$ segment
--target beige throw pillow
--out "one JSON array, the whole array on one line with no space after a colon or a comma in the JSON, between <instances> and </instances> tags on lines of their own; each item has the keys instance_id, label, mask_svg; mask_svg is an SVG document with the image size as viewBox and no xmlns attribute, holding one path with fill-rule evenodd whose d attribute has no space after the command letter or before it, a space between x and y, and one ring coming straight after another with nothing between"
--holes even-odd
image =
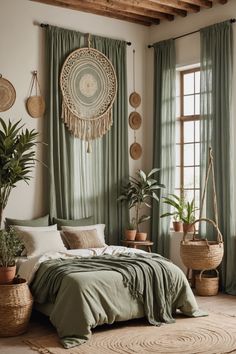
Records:
<instances>
[{"instance_id":1,"label":"beige throw pillow","mask_svg":"<svg viewBox=\"0 0 236 354\"><path fill-rule=\"evenodd\" d=\"M100 248L104 247L104 243L102 242L101 241L99 237L96 229L91 230L71 231L63 231L66 241L71 249L79 249L96 248Z\"/></svg>"},{"instance_id":2,"label":"beige throw pillow","mask_svg":"<svg viewBox=\"0 0 236 354\"><path fill-rule=\"evenodd\" d=\"M96 230L99 238L101 242L105 245L105 236L104 234L105 224L94 224L96 225L82 226L63 226L61 227L63 231L68 231L72 232L79 231Z\"/></svg>"}]
</instances>

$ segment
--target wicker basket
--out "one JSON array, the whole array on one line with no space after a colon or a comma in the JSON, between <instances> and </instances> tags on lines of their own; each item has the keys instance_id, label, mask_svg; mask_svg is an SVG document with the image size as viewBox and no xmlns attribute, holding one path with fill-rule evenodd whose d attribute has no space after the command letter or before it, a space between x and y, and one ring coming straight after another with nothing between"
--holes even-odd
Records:
<instances>
[{"instance_id":1,"label":"wicker basket","mask_svg":"<svg viewBox=\"0 0 236 354\"><path fill-rule=\"evenodd\" d=\"M217 295L219 287L219 273L217 269L214 269L215 273L216 271L216 276L211 274L202 274L206 271L204 270L203 270L199 273L201 274L196 275L195 282L196 291L197 295L204 296L213 296Z\"/></svg>"},{"instance_id":2,"label":"wicker basket","mask_svg":"<svg viewBox=\"0 0 236 354\"><path fill-rule=\"evenodd\" d=\"M218 227L211 219L202 218L195 221L193 225L198 222L203 221L209 222L216 228L217 232L217 241L209 241L206 239L196 239L194 234L192 240L186 240L186 233L184 233L183 239L180 245L180 253L183 263L187 268L195 270L208 270L217 268L221 262L223 257L224 249L223 240L222 235Z\"/></svg>"},{"instance_id":3,"label":"wicker basket","mask_svg":"<svg viewBox=\"0 0 236 354\"><path fill-rule=\"evenodd\" d=\"M31 314L33 302L32 296L28 286L26 280L22 279L16 279L14 284L6 285L0 285L0 337L15 336L24 333L27 329L28 324Z\"/></svg>"}]
</instances>

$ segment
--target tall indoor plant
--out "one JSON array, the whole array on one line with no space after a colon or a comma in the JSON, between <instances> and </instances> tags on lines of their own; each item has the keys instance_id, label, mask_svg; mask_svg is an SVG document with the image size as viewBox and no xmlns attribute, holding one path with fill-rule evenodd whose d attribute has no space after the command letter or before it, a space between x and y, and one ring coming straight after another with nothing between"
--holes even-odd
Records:
<instances>
[{"instance_id":1,"label":"tall indoor plant","mask_svg":"<svg viewBox=\"0 0 236 354\"><path fill-rule=\"evenodd\" d=\"M16 187L16 183L23 180L23 181L28 182L32 176L30 174L34 166L36 160L34 147L37 143L38 132L34 130L23 129L24 125L22 125L20 120L13 124L10 120L6 124L1 117L0 120L0 226L2 221L3 211L7 204L12 189Z\"/></svg>"},{"instance_id":2,"label":"tall indoor plant","mask_svg":"<svg viewBox=\"0 0 236 354\"><path fill-rule=\"evenodd\" d=\"M121 194L118 199L120 201L127 201L129 209L134 208L134 216L132 220L139 234L139 225L144 222L149 220L151 217L150 215L142 214L142 208L144 205L149 208L153 207L152 206L152 201L159 202L158 191L160 188L165 187L164 185L159 183L154 177L155 173L160 170L157 168L153 168L150 172L146 174L143 170L139 169L136 173L137 178L130 176L128 183L123 186L123 190ZM136 239L138 235L137 234Z\"/></svg>"}]
</instances>

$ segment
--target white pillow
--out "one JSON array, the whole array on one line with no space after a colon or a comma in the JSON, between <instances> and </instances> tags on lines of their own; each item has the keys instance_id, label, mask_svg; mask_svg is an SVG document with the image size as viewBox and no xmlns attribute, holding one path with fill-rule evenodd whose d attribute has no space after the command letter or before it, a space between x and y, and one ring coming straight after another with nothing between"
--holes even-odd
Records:
<instances>
[{"instance_id":1,"label":"white pillow","mask_svg":"<svg viewBox=\"0 0 236 354\"><path fill-rule=\"evenodd\" d=\"M46 252L54 251L57 252L62 251L62 252L66 251L66 249L62 241L60 234L60 232L55 230L50 230L52 231L29 231L19 232L19 237L22 241L24 244L27 254L27 256L37 256L45 253Z\"/></svg>"},{"instance_id":2,"label":"white pillow","mask_svg":"<svg viewBox=\"0 0 236 354\"><path fill-rule=\"evenodd\" d=\"M105 228L105 224L94 224L96 225L82 226L63 226L61 227L63 231L81 231L92 230L96 229L97 231L98 236L101 242L105 245L105 237L104 232Z\"/></svg>"},{"instance_id":3,"label":"white pillow","mask_svg":"<svg viewBox=\"0 0 236 354\"><path fill-rule=\"evenodd\" d=\"M53 224L55 225L45 226L38 226L40 227L29 226L11 225L10 226L14 228L17 231L22 231L20 232L29 231L44 231L57 230L57 224ZM27 253L25 249L24 248L20 256L26 256Z\"/></svg>"}]
</instances>

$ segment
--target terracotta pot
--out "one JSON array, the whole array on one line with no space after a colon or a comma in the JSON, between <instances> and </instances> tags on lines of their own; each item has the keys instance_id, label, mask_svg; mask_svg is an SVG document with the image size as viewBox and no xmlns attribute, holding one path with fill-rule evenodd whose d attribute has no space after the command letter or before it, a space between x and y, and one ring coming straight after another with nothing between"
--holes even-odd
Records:
<instances>
[{"instance_id":1,"label":"terracotta pot","mask_svg":"<svg viewBox=\"0 0 236 354\"><path fill-rule=\"evenodd\" d=\"M12 283L13 280L15 276L16 272L16 266L12 266L10 267L0 267L0 284L8 284Z\"/></svg>"},{"instance_id":2,"label":"terracotta pot","mask_svg":"<svg viewBox=\"0 0 236 354\"><path fill-rule=\"evenodd\" d=\"M125 239L130 241L134 241L136 236L137 230L130 230L126 229L125 232Z\"/></svg>"},{"instance_id":3,"label":"terracotta pot","mask_svg":"<svg viewBox=\"0 0 236 354\"><path fill-rule=\"evenodd\" d=\"M137 232L136 235L135 240L138 241L145 241L147 238L147 233L143 232Z\"/></svg>"},{"instance_id":4,"label":"terracotta pot","mask_svg":"<svg viewBox=\"0 0 236 354\"><path fill-rule=\"evenodd\" d=\"M175 232L179 232L183 231L183 223L180 221L173 221L173 228Z\"/></svg>"},{"instance_id":5,"label":"terracotta pot","mask_svg":"<svg viewBox=\"0 0 236 354\"><path fill-rule=\"evenodd\" d=\"M194 232L194 225L193 224L183 223L183 232L185 233L190 232Z\"/></svg>"}]
</instances>

